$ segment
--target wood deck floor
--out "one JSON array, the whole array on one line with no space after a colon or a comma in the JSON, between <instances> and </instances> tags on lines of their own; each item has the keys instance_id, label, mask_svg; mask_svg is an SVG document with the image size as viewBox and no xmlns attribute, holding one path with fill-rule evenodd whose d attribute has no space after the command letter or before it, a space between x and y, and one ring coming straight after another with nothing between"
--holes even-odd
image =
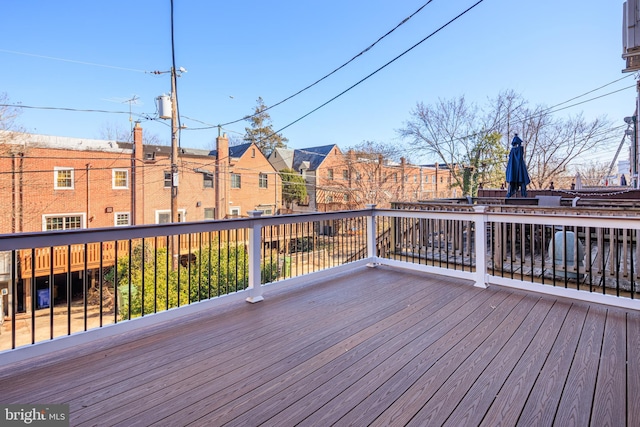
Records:
<instances>
[{"instance_id":1,"label":"wood deck floor","mask_svg":"<svg viewBox=\"0 0 640 427\"><path fill-rule=\"evenodd\" d=\"M235 426L350 425L358 426L445 425L458 426L573 425L640 425L640 313L499 288L479 289L461 280L389 268L360 269L332 280L265 292L265 301L257 304L231 303L207 315L191 316L163 327L158 326L59 353L47 359L0 367L0 403L69 403L72 426L107 425L231 425Z\"/></svg>"}]
</instances>

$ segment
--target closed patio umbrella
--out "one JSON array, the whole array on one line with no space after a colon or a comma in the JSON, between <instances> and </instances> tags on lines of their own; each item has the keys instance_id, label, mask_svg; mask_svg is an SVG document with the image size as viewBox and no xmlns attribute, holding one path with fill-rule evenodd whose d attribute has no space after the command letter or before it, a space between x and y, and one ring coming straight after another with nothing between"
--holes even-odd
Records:
<instances>
[{"instance_id":1,"label":"closed patio umbrella","mask_svg":"<svg viewBox=\"0 0 640 427\"><path fill-rule=\"evenodd\" d=\"M530 180L524 159L524 150L522 146L522 140L515 133L512 143L512 147L509 156L506 172L506 180L509 184L507 195L507 197L510 197L517 193L518 189L520 190L522 198L527 196L526 186L530 183Z\"/></svg>"}]
</instances>

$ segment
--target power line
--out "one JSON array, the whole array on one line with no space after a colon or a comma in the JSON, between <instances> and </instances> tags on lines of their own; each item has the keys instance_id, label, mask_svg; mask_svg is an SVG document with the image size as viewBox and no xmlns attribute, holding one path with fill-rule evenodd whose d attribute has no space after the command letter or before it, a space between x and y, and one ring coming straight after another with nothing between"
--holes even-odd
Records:
<instances>
[{"instance_id":1,"label":"power line","mask_svg":"<svg viewBox=\"0 0 640 427\"><path fill-rule=\"evenodd\" d=\"M406 54L451 24L484 1L485 0L478 0L477 2L453 18L433 32L391 60L362 79L340 93L314 109L268 136L267 138L277 134L283 130L289 127L307 117L335 100L362 83Z\"/></svg>"},{"instance_id":2,"label":"power line","mask_svg":"<svg viewBox=\"0 0 640 427\"><path fill-rule=\"evenodd\" d=\"M226 126L237 123L256 116L257 115L276 107L300 94L321 82L337 72L358 58L366 53L382 40L388 36L401 26L407 22L434 0L429 0L414 12L403 20L392 29L382 36L377 39L376 41L354 56L349 60L332 71L304 88L276 103L268 107L257 113L229 122L219 125L222 126Z\"/></svg>"},{"instance_id":3,"label":"power line","mask_svg":"<svg viewBox=\"0 0 640 427\"><path fill-rule=\"evenodd\" d=\"M0 104L0 107L20 108L29 109L54 110L77 112L107 113L108 114L129 114L129 111L115 111L92 109L80 109L64 107L58 107L36 106L31 106L20 104ZM134 115L145 118L144 114L134 113Z\"/></svg>"},{"instance_id":4,"label":"power line","mask_svg":"<svg viewBox=\"0 0 640 427\"><path fill-rule=\"evenodd\" d=\"M76 60L67 59L35 54L28 53L9 50L4 49L0 49L0 52L2 52L14 54L34 57L47 59L60 61L80 64L106 68L116 69L136 72L147 73L147 71L136 69L116 66L94 63Z\"/></svg>"},{"instance_id":5,"label":"power line","mask_svg":"<svg viewBox=\"0 0 640 427\"><path fill-rule=\"evenodd\" d=\"M599 87L591 90L580 95L574 97L561 103L555 105L548 108L548 110L550 110L554 108L572 101L597 91L617 82L632 76L634 74L629 74L627 75L622 77ZM614 93L616 92L611 92ZM598 98L593 98L596 99ZM577 105L579 104L574 104Z\"/></svg>"}]
</instances>

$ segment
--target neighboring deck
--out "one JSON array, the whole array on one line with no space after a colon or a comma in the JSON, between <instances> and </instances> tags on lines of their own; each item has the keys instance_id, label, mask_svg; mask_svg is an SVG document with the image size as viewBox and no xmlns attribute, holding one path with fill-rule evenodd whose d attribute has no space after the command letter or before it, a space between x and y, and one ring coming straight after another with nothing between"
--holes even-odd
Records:
<instances>
[{"instance_id":1,"label":"neighboring deck","mask_svg":"<svg viewBox=\"0 0 640 427\"><path fill-rule=\"evenodd\" d=\"M17 366L0 366L0 403L70 403L71 425L236 425L240 426L341 425L552 425L640 425L640 313L496 287L481 289L456 279L382 267L358 270L337 278L288 289L265 289L265 301L255 304L234 302L197 316L82 346Z\"/></svg>"}]
</instances>

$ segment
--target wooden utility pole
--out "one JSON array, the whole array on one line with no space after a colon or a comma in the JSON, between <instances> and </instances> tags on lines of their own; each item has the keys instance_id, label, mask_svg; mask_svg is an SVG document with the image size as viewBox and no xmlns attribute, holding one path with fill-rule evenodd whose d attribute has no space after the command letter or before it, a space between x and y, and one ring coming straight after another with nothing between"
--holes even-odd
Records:
<instances>
[{"instance_id":1,"label":"wooden utility pole","mask_svg":"<svg viewBox=\"0 0 640 427\"><path fill-rule=\"evenodd\" d=\"M172 131L171 140L171 222L173 223L178 222L178 167L177 163L178 159L178 150L179 142L177 108L176 83L176 70L171 67L171 127Z\"/></svg>"}]
</instances>

